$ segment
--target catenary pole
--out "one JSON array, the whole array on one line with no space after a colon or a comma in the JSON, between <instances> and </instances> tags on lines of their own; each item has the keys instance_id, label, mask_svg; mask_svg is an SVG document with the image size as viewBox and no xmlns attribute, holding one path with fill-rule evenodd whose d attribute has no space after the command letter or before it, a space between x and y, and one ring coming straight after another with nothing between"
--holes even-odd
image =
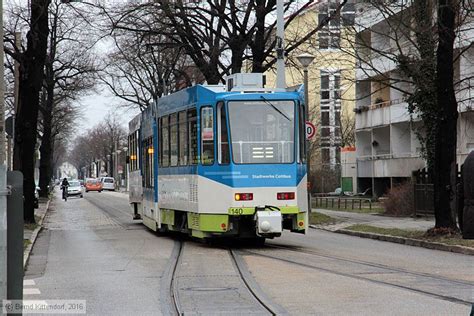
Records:
<instances>
[{"instance_id":1,"label":"catenary pole","mask_svg":"<svg viewBox=\"0 0 474 316\"><path fill-rule=\"evenodd\" d=\"M284 0L277 0L277 42L276 46L277 60L277 76L276 89L286 89L285 67L285 63L284 59L285 55L284 46L285 45L284 40L284 9L283 4Z\"/></svg>"},{"instance_id":2,"label":"catenary pole","mask_svg":"<svg viewBox=\"0 0 474 316\"><path fill-rule=\"evenodd\" d=\"M2 48L0 55L0 78L3 78L0 81L0 315L2 314L3 302L6 298L7 280L7 216L6 210L7 198L6 175L5 152L5 134L4 101L4 53ZM0 25L3 25L3 0L0 0ZM1 46L3 49L3 27L0 27L0 40Z\"/></svg>"}]
</instances>

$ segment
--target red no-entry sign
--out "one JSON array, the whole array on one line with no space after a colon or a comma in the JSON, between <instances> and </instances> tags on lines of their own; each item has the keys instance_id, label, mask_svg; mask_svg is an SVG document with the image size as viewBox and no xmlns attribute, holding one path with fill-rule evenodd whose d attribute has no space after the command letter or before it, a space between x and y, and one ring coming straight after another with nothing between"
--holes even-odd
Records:
<instances>
[{"instance_id":1,"label":"red no-entry sign","mask_svg":"<svg viewBox=\"0 0 474 316\"><path fill-rule=\"evenodd\" d=\"M314 136L316 132L316 128L311 122L307 121L306 120L305 127L306 135L306 139L309 140Z\"/></svg>"}]
</instances>

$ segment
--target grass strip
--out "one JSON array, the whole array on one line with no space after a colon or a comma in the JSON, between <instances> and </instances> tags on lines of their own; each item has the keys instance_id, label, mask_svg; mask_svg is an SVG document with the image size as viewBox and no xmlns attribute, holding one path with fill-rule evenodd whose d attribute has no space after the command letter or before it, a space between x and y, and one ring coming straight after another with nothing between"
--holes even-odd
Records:
<instances>
[{"instance_id":1,"label":"grass strip","mask_svg":"<svg viewBox=\"0 0 474 316\"><path fill-rule=\"evenodd\" d=\"M312 212L310 215L310 224L315 225L330 225L339 222L339 220L324 214L316 212Z\"/></svg>"},{"instance_id":2,"label":"grass strip","mask_svg":"<svg viewBox=\"0 0 474 316\"><path fill-rule=\"evenodd\" d=\"M392 236L409 238L432 242L436 242L445 244L450 245L456 245L461 246L470 247L474 248L474 240L470 240L462 239L462 235L454 235L426 236L426 231L413 230L409 230L394 228L382 228L368 225L360 224L355 224L344 229L360 232L373 233L384 235L388 235Z\"/></svg>"},{"instance_id":3,"label":"grass strip","mask_svg":"<svg viewBox=\"0 0 474 316\"><path fill-rule=\"evenodd\" d=\"M27 223L29 224L24 224L24 228L25 230L29 230L34 231L38 226L38 224L34 223Z\"/></svg>"},{"instance_id":4,"label":"grass strip","mask_svg":"<svg viewBox=\"0 0 474 316\"><path fill-rule=\"evenodd\" d=\"M31 243L32 242L28 239L24 239L23 242L24 249L26 249Z\"/></svg>"},{"instance_id":5,"label":"grass strip","mask_svg":"<svg viewBox=\"0 0 474 316\"><path fill-rule=\"evenodd\" d=\"M321 209L337 211L355 213L362 213L366 214L375 213L384 213L386 209L382 208L374 208L370 209L368 208L356 209L358 208L353 209L347 208L348 209L343 208L331 207L330 206L326 207L321 207L317 206L319 207L313 207L313 209Z\"/></svg>"}]
</instances>

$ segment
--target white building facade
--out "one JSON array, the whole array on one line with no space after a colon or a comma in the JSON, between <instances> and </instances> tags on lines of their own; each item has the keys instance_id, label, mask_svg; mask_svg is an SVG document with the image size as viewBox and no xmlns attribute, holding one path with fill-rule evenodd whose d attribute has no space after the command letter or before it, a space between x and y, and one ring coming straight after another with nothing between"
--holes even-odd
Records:
<instances>
[{"instance_id":1,"label":"white building facade","mask_svg":"<svg viewBox=\"0 0 474 316\"><path fill-rule=\"evenodd\" d=\"M393 15L388 17L380 12L380 8L374 8L367 4L359 3L357 10L356 25L358 25L356 46L359 59L356 72L356 147L358 190L362 192L369 188L379 197L395 184L403 182L410 178L413 171L425 167L425 161L421 157L421 145L417 135L424 123L415 116L410 116L406 100L408 92L412 91L410 80L404 77L397 69L396 56L400 51L409 52L413 49L414 34L407 28L403 30L403 25L410 25L410 23L400 23L395 27L397 18L402 22L404 18L404 10L410 9L396 4L389 9ZM457 158L458 164L462 164L467 155L474 147L474 48L471 44L474 40L474 18L470 20L457 36L456 43L456 51L466 50L455 62L455 80L460 83L456 86L459 109ZM406 1L394 1L401 4Z\"/></svg>"}]
</instances>

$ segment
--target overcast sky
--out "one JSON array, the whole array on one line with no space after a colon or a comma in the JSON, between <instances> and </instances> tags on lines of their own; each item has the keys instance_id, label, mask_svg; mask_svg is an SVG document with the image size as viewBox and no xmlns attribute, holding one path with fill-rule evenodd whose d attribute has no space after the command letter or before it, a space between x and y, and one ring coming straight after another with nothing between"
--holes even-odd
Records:
<instances>
[{"instance_id":1,"label":"overcast sky","mask_svg":"<svg viewBox=\"0 0 474 316\"><path fill-rule=\"evenodd\" d=\"M124 127L128 130L128 122L139 113L139 109L133 110L128 110L123 108L119 108L117 105L121 101L116 97L111 96L106 89L104 91L84 97L80 101L83 106L83 119L79 119L76 123L78 128L78 133L82 134L88 129L96 125L102 121L109 112L117 112Z\"/></svg>"}]
</instances>

